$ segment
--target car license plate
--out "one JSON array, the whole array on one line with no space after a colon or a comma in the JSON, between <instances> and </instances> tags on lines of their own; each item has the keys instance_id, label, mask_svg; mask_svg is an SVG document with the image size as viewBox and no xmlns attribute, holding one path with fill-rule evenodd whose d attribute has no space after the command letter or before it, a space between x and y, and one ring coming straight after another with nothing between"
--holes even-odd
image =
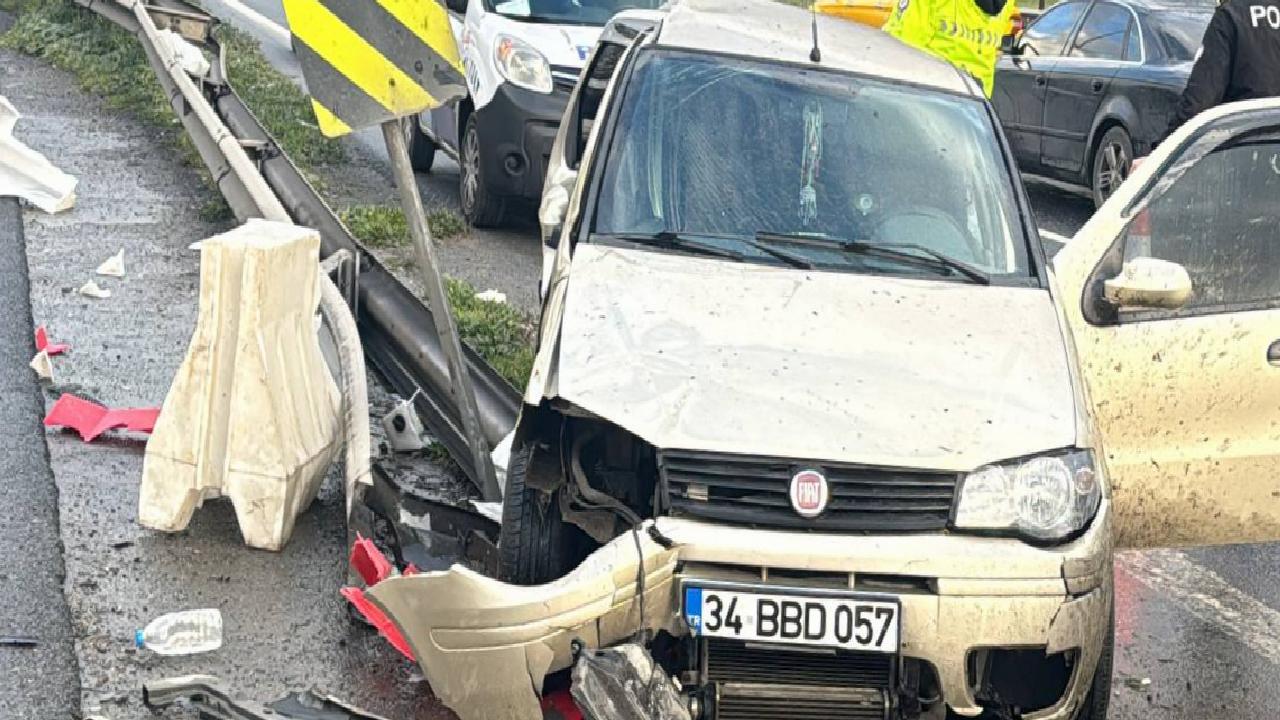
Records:
<instances>
[{"instance_id":1,"label":"car license plate","mask_svg":"<svg viewBox=\"0 0 1280 720\"><path fill-rule=\"evenodd\" d=\"M684 586L684 614L693 633L700 636L723 637L752 641L832 647L850 650L897 653L900 647L900 604L894 600L853 595L836 597L761 593L710 587Z\"/></svg>"}]
</instances>

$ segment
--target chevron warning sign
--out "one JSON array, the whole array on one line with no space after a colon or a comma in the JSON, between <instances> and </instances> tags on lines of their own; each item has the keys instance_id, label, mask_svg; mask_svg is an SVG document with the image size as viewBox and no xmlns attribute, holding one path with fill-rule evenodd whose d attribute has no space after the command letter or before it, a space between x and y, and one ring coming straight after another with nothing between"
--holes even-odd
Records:
<instances>
[{"instance_id":1,"label":"chevron warning sign","mask_svg":"<svg viewBox=\"0 0 1280 720\"><path fill-rule=\"evenodd\" d=\"M283 4L322 134L335 138L357 129L439 106L466 95L462 63L446 10L438 0L284 0Z\"/></svg>"}]
</instances>

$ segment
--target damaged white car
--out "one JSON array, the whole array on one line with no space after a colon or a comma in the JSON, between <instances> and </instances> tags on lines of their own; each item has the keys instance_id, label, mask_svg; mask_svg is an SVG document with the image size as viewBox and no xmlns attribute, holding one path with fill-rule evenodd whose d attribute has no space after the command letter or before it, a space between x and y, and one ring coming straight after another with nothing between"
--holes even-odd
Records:
<instances>
[{"instance_id":1,"label":"damaged white car","mask_svg":"<svg viewBox=\"0 0 1280 720\"><path fill-rule=\"evenodd\" d=\"M615 21L588 62L558 137L542 213L551 249L538 356L515 434L506 483L499 580L460 568L380 581L368 594L398 625L438 696L464 719L538 718L543 679L573 663L575 649L641 642L677 684L688 716L696 718L1104 718L1111 692L1113 547L1272 540L1280 536L1280 432L1273 421L1280 402L1280 285L1275 197L1280 196L1280 100L1229 106L1196 119L1160 148L1050 264L1046 259L1006 141L976 82L872 29L810 14L770 2L693 0L672 5L652 26Z\"/></svg>"}]
</instances>

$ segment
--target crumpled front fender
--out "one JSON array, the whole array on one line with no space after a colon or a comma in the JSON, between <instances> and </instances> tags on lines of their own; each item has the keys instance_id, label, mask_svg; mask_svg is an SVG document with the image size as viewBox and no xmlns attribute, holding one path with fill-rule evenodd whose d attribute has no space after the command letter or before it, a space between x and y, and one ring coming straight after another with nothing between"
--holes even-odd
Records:
<instances>
[{"instance_id":1,"label":"crumpled front fender","mask_svg":"<svg viewBox=\"0 0 1280 720\"><path fill-rule=\"evenodd\" d=\"M545 675L568 666L572 661L570 645L577 638L590 648L614 644L635 634L638 628L671 629L679 619L672 588L678 553L654 541L645 528L623 535L596 551L573 572L549 584L530 587L512 586L455 565L451 570L386 579L370 588L367 595L399 628L437 696L463 720L542 720L538 695Z\"/></svg>"}]
</instances>

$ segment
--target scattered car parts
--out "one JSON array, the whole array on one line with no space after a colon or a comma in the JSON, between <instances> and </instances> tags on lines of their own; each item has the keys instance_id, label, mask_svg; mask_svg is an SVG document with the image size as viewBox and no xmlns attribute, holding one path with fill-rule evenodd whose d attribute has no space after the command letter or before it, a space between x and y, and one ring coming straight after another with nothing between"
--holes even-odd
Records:
<instances>
[{"instance_id":1,"label":"scattered car parts","mask_svg":"<svg viewBox=\"0 0 1280 720\"><path fill-rule=\"evenodd\" d=\"M275 701L266 704L234 698L219 678L206 675L192 675L164 679L143 684L144 705L153 710L183 703L196 710L200 717L212 720L387 720L382 717L351 706L313 689L289 694Z\"/></svg>"}]
</instances>

